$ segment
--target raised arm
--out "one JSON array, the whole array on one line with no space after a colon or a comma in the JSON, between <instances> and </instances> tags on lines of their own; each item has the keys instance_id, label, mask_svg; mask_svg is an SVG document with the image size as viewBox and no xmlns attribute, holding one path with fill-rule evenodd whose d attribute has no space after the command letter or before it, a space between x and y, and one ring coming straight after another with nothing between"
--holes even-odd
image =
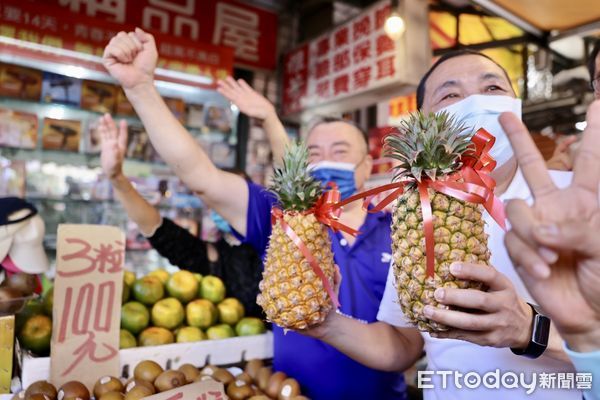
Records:
<instances>
[{"instance_id":1,"label":"raised arm","mask_svg":"<svg viewBox=\"0 0 600 400\"><path fill-rule=\"evenodd\" d=\"M239 176L218 169L201 147L172 114L154 86L153 76L158 56L153 36L137 28L135 32L121 32L110 41L104 51L103 62L109 73L122 85L129 100L143 123L153 145L163 160L172 168L175 173L190 189L199 194L206 203L220 214L241 234L246 234L246 220L248 200L248 191L246 182Z\"/></svg>"},{"instance_id":2,"label":"raised arm","mask_svg":"<svg viewBox=\"0 0 600 400\"><path fill-rule=\"evenodd\" d=\"M141 196L133 186L127 177L123 174L122 167L126 152L127 142L127 127L126 122L122 120L118 127L110 115L106 114L100 118L98 128L101 138L101 161L102 169L109 179L113 187L115 196L123 206L129 218L137 224L141 232L146 236L151 236L161 224L161 217L158 211Z\"/></svg>"},{"instance_id":3,"label":"raised arm","mask_svg":"<svg viewBox=\"0 0 600 400\"><path fill-rule=\"evenodd\" d=\"M422 355L424 344L421 334L414 328L396 328L384 322L365 324L332 311L323 324L309 331L301 332L309 336L317 338L329 344L356 361L371 368L386 371L402 371L412 366Z\"/></svg>"},{"instance_id":4,"label":"raised arm","mask_svg":"<svg viewBox=\"0 0 600 400\"><path fill-rule=\"evenodd\" d=\"M268 137L273 155L273 160L275 164L281 165L285 150L290 140L282 124L277 115L274 107L269 100L260 94L251 87L242 79L235 80L229 77L224 80L217 81L218 91L239 108L241 112L251 117L262 121L262 125Z\"/></svg>"}]
</instances>

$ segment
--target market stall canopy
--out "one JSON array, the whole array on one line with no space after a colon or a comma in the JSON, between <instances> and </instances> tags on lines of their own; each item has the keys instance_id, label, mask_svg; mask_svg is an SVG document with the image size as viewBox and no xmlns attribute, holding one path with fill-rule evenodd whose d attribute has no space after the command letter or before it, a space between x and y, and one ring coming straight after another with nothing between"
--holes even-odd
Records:
<instances>
[{"instance_id":1,"label":"market stall canopy","mask_svg":"<svg viewBox=\"0 0 600 400\"><path fill-rule=\"evenodd\" d=\"M598 0L572 0L568 1L560 0L547 0L543 1L535 0L473 0L473 3L477 4L501 16L511 20L505 13L510 14L525 22L537 30L542 31L562 31L571 30L579 27L597 22L600 23L600 8L598 5Z\"/></svg>"}]
</instances>

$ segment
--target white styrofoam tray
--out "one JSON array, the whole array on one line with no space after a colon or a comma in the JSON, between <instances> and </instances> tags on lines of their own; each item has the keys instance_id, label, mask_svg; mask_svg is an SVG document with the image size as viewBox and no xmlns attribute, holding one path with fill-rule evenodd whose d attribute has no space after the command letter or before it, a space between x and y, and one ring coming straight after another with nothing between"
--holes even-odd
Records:
<instances>
[{"instance_id":1,"label":"white styrofoam tray","mask_svg":"<svg viewBox=\"0 0 600 400\"><path fill-rule=\"evenodd\" d=\"M196 342L171 344L158 346L138 347L120 350L121 370L121 377L130 377L136 364L144 360L153 360L164 368L177 369L181 364L190 363L199 367L207 364L220 365L232 364L251 359L268 359L273 357L273 336L270 331L265 334L216 340L208 340ZM50 371L50 357L35 358L24 354L22 362L22 387L27 387L35 381L49 379ZM0 400L9 400L1 397Z\"/></svg>"}]
</instances>

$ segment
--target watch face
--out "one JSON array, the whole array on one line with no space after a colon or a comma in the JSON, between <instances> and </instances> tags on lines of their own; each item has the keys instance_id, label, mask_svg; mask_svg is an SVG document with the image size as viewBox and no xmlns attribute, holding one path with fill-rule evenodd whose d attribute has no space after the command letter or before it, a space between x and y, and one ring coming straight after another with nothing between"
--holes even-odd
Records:
<instances>
[{"instance_id":1,"label":"watch face","mask_svg":"<svg viewBox=\"0 0 600 400\"><path fill-rule=\"evenodd\" d=\"M536 314L534 320L532 336L532 342L540 345L547 346L550 330L550 319L545 316L540 314Z\"/></svg>"}]
</instances>

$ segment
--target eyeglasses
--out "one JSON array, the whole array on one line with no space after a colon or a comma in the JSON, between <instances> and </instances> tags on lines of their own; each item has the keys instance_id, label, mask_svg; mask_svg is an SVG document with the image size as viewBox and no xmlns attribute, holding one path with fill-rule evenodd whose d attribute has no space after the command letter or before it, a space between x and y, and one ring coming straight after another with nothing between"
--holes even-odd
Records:
<instances>
[{"instance_id":1,"label":"eyeglasses","mask_svg":"<svg viewBox=\"0 0 600 400\"><path fill-rule=\"evenodd\" d=\"M600 94L600 76L591 81L591 85L593 89L596 94Z\"/></svg>"}]
</instances>

